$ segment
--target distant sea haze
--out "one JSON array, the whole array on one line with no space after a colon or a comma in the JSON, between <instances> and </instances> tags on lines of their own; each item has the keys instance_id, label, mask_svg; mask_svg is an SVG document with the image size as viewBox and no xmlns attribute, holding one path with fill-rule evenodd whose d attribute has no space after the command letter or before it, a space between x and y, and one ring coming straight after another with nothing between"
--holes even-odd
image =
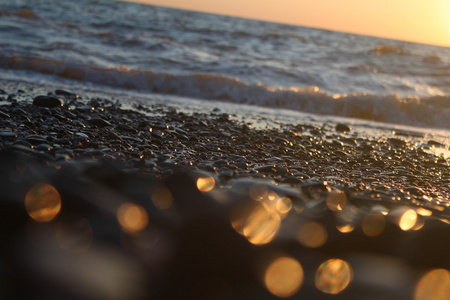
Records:
<instances>
[{"instance_id":1,"label":"distant sea haze","mask_svg":"<svg viewBox=\"0 0 450 300\"><path fill-rule=\"evenodd\" d=\"M0 0L0 78L6 79L21 74L55 82L84 82L95 86L117 88L133 91L183 96L206 101L220 101L243 103L280 109L289 109L312 113L356 118L409 125L450 129L450 48L404 42L259 21L108 0L55 1L47 0L40 1L28 0L18 1Z\"/></svg>"}]
</instances>

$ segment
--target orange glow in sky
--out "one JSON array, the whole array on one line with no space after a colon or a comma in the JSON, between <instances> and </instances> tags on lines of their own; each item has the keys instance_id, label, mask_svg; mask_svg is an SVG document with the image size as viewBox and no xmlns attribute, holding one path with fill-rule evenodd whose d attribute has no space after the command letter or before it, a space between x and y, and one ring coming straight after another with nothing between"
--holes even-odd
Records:
<instances>
[{"instance_id":1,"label":"orange glow in sky","mask_svg":"<svg viewBox=\"0 0 450 300\"><path fill-rule=\"evenodd\" d=\"M129 1L213 13L299 25L374 36L432 44L450 46L450 0L339 0L218 0L127 0Z\"/></svg>"}]
</instances>

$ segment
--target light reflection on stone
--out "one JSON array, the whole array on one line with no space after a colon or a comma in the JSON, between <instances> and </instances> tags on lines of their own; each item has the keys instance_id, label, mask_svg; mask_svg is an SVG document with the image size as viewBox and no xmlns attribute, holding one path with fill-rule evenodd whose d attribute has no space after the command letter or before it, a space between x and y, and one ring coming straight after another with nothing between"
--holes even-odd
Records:
<instances>
[{"instance_id":1,"label":"light reflection on stone","mask_svg":"<svg viewBox=\"0 0 450 300\"><path fill-rule=\"evenodd\" d=\"M296 259L289 257L279 257L270 263L264 274L264 283L269 292L279 297L289 297L295 294L300 288L303 282L304 275L302 266Z\"/></svg>"},{"instance_id":2,"label":"light reflection on stone","mask_svg":"<svg viewBox=\"0 0 450 300\"><path fill-rule=\"evenodd\" d=\"M151 197L152 201L157 208L161 210L166 210L170 208L173 204L173 196L169 189L164 185L160 185L152 194Z\"/></svg>"},{"instance_id":3,"label":"light reflection on stone","mask_svg":"<svg viewBox=\"0 0 450 300\"><path fill-rule=\"evenodd\" d=\"M28 192L25 199L25 206L28 213L30 217L39 222L46 222L50 221L56 217L60 211L61 207L61 199L59 194L57 190L52 186L48 184L41 183L32 187Z\"/></svg>"},{"instance_id":4,"label":"light reflection on stone","mask_svg":"<svg viewBox=\"0 0 450 300\"><path fill-rule=\"evenodd\" d=\"M353 273L350 265L346 262L340 259L331 259L321 264L316 273L315 280L316 288L325 293L332 294L337 294L341 292L348 286L352 279Z\"/></svg>"},{"instance_id":5,"label":"light reflection on stone","mask_svg":"<svg viewBox=\"0 0 450 300\"><path fill-rule=\"evenodd\" d=\"M435 269L428 272L424 275L420 279L417 284L415 290L414 300L426 300L430 299L437 300L448 300L450 296L450 272L445 269Z\"/></svg>"},{"instance_id":6,"label":"light reflection on stone","mask_svg":"<svg viewBox=\"0 0 450 300\"><path fill-rule=\"evenodd\" d=\"M281 221L280 216L275 211L271 210L267 204L260 202L252 202L251 205L237 207L232 215L232 225L235 230L247 238L252 243L256 245L260 245L268 243L274 239L279 230Z\"/></svg>"},{"instance_id":7,"label":"light reflection on stone","mask_svg":"<svg viewBox=\"0 0 450 300\"><path fill-rule=\"evenodd\" d=\"M201 177L197 179L197 188L202 192L208 192L212 190L215 186L215 181L213 177Z\"/></svg>"},{"instance_id":8,"label":"light reflection on stone","mask_svg":"<svg viewBox=\"0 0 450 300\"><path fill-rule=\"evenodd\" d=\"M304 246L310 248L315 248L323 246L326 242L328 237L328 233L325 227L320 223L312 221L308 221L301 224L298 229L297 233L297 237L300 243Z\"/></svg>"},{"instance_id":9,"label":"light reflection on stone","mask_svg":"<svg viewBox=\"0 0 450 300\"><path fill-rule=\"evenodd\" d=\"M384 217L382 213L378 211L374 211L364 216L361 224L363 232L368 236L373 237L378 235L382 233L385 227L385 221Z\"/></svg>"},{"instance_id":10,"label":"light reflection on stone","mask_svg":"<svg viewBox=\"0 0 450 300\"><path fill-rule=\"evenodd\" d=\"M92 241L93 235L92 229L88 221L84 218L76 215L72 215L59 222L58 223L56 229L56 236L58 243L60 247L67 251L74 253L78 253L86 251L89 247Z\"/></svg>"},{"instance_id":11,"label":"light reflection on stone","mask_svg":"<svg viewBox=\"0 0 450 300\"><path fill-rule=\"evenodd\" d=\"M143 230L147 226L148 222L148 215L146 211L143 207L130 203L123 203L119 208L117 213L117 217L120 224L124 232L131 234L135 234Z\"/></svg>"}]
</instances>

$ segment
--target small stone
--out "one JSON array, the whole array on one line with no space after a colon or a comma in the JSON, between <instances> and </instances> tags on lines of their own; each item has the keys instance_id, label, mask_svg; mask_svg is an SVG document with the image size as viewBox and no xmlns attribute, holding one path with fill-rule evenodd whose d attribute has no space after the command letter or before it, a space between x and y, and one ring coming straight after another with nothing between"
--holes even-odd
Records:
<instances>
[{"instance_id":1,"label":"small stone","mask_svg":"<svg viewBox=\"0 0 450 300\"><path fill-rule=\"evenodd\" d=\"M281 183L290 184L301 184L302 182L303 181L295 177L288 177L283 179L282 178Z\"/></svg>"},{"instance_id":2,"label":"small stone","mask_svg":"<svg viewBox=\"0 0 450 300\"><path fill-rule=\"evenodd\" d=\"M347 132L351 131L351 129L348 125L340 123L336 125L335 130L339 132Z\"/></svg>"},{"instance_id":3,"label":"small stone","mask_svg":"<svg viewBox=\"0 0 450 300\"><path fill-rule=\"evenodd\" d=\"M253 169L259 173L262 172L274 172L275 170L275 165L263 165L265 166L260 166Z\"/></svg>"},{"instance_id":4,"label":"small stone","mask_svg":"<svg viewBox=\"0 0 450 300\"><path fill-rule=\"evenodd\" d=\"M403 140L395 138L390 138L389 137L388 142L394 146L401 147L406 145L406 142Z\"/></svg>"},{"instance_id":5,"label":"small stone","mask_svg":"<svg viewBox=\"0 0 450 300\"><path fill-rule=\"evenodd\" d=\"M406 192L412 195L418 196L422 196L424 193L424 191L420 188L412 186L410 186L405 188L404 187L404 192Z\"/></svg>"},{"instance_id":6,"label":"small stone","mask_svg":"<svg viewBox=\"0 0 450 300\"><path fill-rule=\"evenodd\" d=\"M34 145L43 144L47 142L46 138L41 136L33 135L25 137L25 140Z\"/></svg>"},{"instance_id":7,"label":"small stone","mask_svg":"<svg viewBox=\"0 0 450 300\"><path fill-rule=\"evenodd\" d=\"M433 140L430 140L426 143L429 145L437 147L444 147L444 146L443 144Z\"/></svg>"},{"instance_id":8,"label":"small stone","mask_svg":"<svg viewBox=\"0 0 450 300\"><path fill-rule=\"evenodd\" d=\"M58 107L62 106L62 103L58 98L50 96L36 96L33 101L33 105L50 108Z\"/></svg>"},{"instance_id":9,"label":"small stone","mask_svg":"<svg viewBox=\"0 0 450 300\"><path fill-rule=\"evenodd\" d=\"M11 116L5 113L0 111L0 118L5 119L11 118L9 117Z\"/></svg>"},{"instance_id":10,"label":"small stone","mask_svg":"<svg viewBox=\"0 0 450 300\"><path fill-rule=\"evenodd\" d=\"M139 131L135 129L128 126L119 124L119 125L116 126L116 129L120 131L122 131L136 133Z\"/></svg>"},{"instance_id":11,"label":"small stone","mask_svg":"<svg viewBox=\"0 0 450 300\"><path fill-rule=\"evenodd\" d=\"M46 143L42 144L41 144L35 147L35 150L42 151L50 151L52 148L53 147L48 144L44 144Z\"/></svg>"},{"instance_id":12,"label":"small stone","mask_svg":"<svg viewBox=\"0 0 450 300\"><path fill-rule=\"evenodd\" d=\"M91 125L101 127L110 126L111 124L107 121L104 120L100 118L95 118L88 120L88 123Z\"/></svg>"},{"instance_id":13,"label":"small stone","mask_svg":"<svg viewBox=\"0 0 450 300\"><path fill-rule=\"evenodd\" d=\"M70 143L69 139L65 138L58 138L54 140L53 139L53 143L61 145L65 145L70 144Z\"/></svg>"},{"instance_id":14,"label":"small stone","mask_svg":"<svg viewBox=\"0 0 450 300\"><path fill-rule=\"evenodd\" d=\"M24 152L27 153L34 153L34 150L31 148L27 146L19 144L16 144L11 146L11 150Z\"/></svg>"},{"instance_id":15,"label":"small stone","mask_svg":"<svg viewBox=\"0 0 450 300\"><path fill-rule=\"evenodd\" d=\"M78 132L75 134L78 139L87 139L85 140L89 139L89 136L83 133L79 132Z\"/></svg>"},{"instance_id":16,"label":"small stone","mask_svg":"<svg viewBox=\"0 0 450 300\"><path fill-rule=\"evenodd\" d=\"M17 136L17 134L13 132L7 131L0 131L0 138L16 138Z\"/></svg>"}]
</instances>

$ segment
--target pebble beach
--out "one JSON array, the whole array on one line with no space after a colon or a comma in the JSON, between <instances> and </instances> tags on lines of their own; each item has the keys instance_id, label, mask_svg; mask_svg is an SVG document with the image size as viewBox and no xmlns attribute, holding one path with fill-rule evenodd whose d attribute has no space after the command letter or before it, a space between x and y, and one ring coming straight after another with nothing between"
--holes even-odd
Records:
<instances>
[{"instance_id":1,"label":"pebble beach","mask_svg":"<svg viewBox=\"0 0 450 300\"><path fill-rule=\"evenodd\" d=\"M450 291L450 166L450 48L313 28L120 1L104 0L0 0L0 299L39 300L145 300L149 299L244 300L298 299L337 300L449 300Z\"/></svg>"},{"instance_id":2,"label":"pebble beach","mask_svg":"<svg viewBox=\"0 0 450 300\"><path fill-rule=\"evenodd\" d=\"M73 91L3 81L0 111L0 139L2 199L2 297L12 299L274 299L281 297L327 299L436 299L431 289L436 286L448 290L449 247L445 237L450 233L448 199L449 170L447 156L434 154L430 149L444 146L428 135L416 132L398 131L385 138L375 139L356 132L351 124L282 124L277 127L253 128L249 123L218 109L193 113L185 113L165 104L148 106L138 104L125 108L115 100L78 94Z\"/></svg>"}]
</instances>

